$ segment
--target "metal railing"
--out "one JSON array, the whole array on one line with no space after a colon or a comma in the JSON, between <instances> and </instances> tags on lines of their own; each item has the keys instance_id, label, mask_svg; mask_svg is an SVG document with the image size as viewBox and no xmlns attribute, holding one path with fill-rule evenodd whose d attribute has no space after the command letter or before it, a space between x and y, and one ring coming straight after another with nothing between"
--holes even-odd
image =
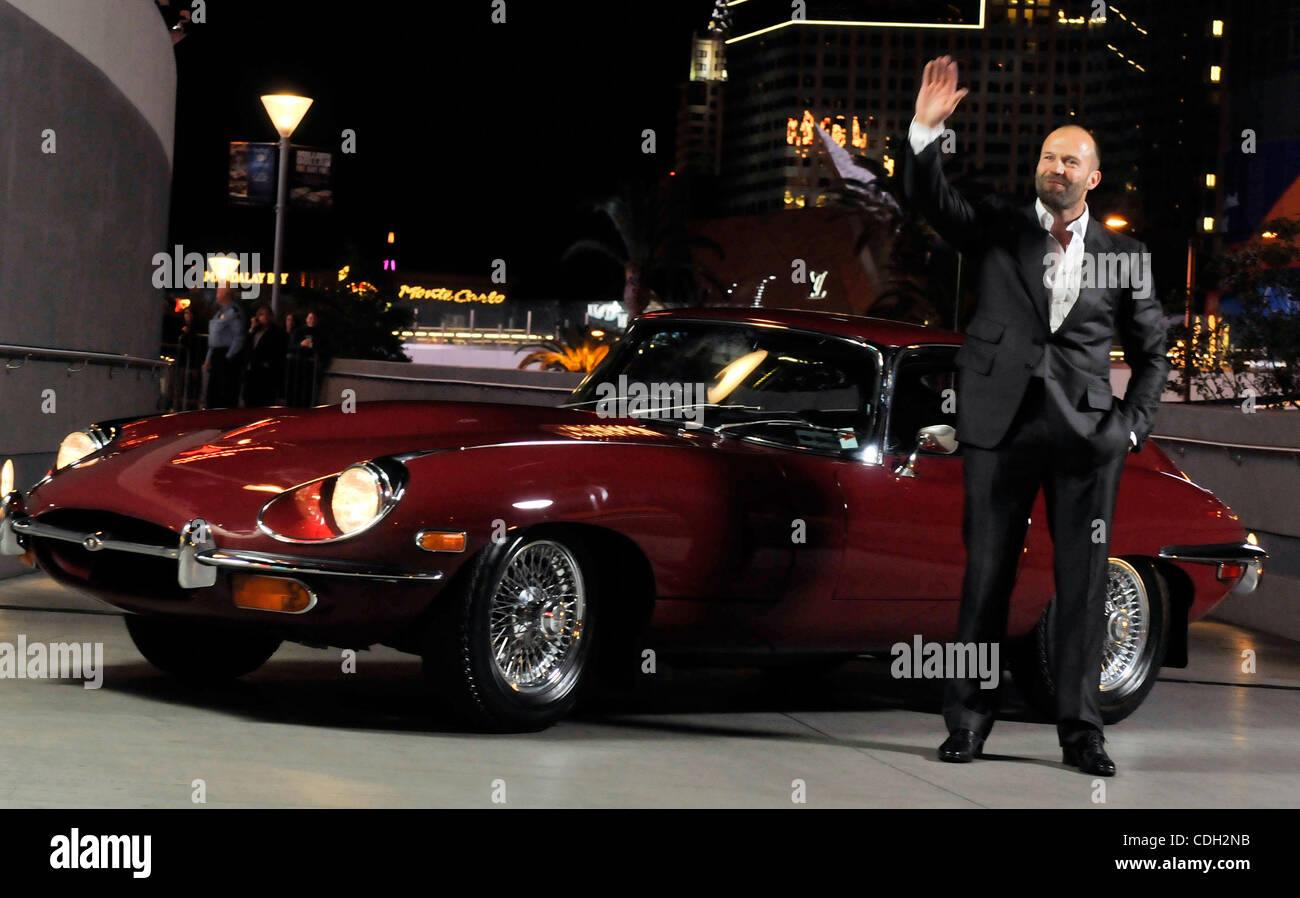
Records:
<instances>
[{"instance_id":1,"label":"metal railing","mask_svg":"<svg viewBox=\"0 0 1300 898\"><path fill-rule=\"evenodd\" d=\"M126 370L135 365L144 368L168 368L173 362L168 359L152 359L123 354L11 344L0 344L0 357L6 357L10 359L4 366L6 370L15 370L22 367L30 360L84 362L80 368L75 368L70 364L67 370L71 373L83 370L91 364L115 366L121 364ZM12 363L12 359L22 359L16 364Z\"/></svg>"},{"instance_id":2,"label":"metal railing","mask_svg":"<svg viewBox=\"0 0 1300 898\"><path fill-rule=\"evenodd\" d=\"M1170 441L1208 446L1218 448L1248 450L1252 451L1300 454L1300 448L1294 447L1232 443L1152 433L1150 438L1162 441Z\"/></svg>"},{"instance_id":3,"label":"metal railing","mask_svg":"<svg viewBox=\"0 0 1300 898\"><path fill-rule=\"evenodd\" d=\"M502 325L494 328L488 327L470 327L451 325L443 325L438 327L420 326L394 332L395 336L419 342L440 343L466 343L473 344L492 343L515 344L532 344L558 340L558 333L535 333L528 329L507 328Z\"/></svg>"}]
</instances>

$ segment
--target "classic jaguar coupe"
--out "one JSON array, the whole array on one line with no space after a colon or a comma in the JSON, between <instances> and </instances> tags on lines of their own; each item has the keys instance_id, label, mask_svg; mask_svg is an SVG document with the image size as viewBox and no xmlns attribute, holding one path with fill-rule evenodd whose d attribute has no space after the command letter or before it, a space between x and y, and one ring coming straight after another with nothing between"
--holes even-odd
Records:
<instances>
[{"instance_id":1,"label":"classic jaguar coupe","mask_svg":"<svg viewBox=\"0 0 1300 898\"><path fill-rule=\"evenodd\" d=\"M100 423L63 440L53 470L32 488L4 496L0 549L122 609L134 644L155 666L187 678L240 677L265 663L283 641L356 648L383 643L421 656L428 679L457 708L487 729L537 729L560 719L590 686L635 672L644 652L751 659L753 665L825 665L906 642L952 640L963 574L961 449L952 403L959 333L866 318L803 312L698 308L645 314L559 408L421 400L307 408L254 408L190 412ZM1107 722L1130 715L1152 688L1161 667L1187 664L1187 627L1232 592L1254 590L1264 553L1230 510L1150 442L1127 460L1113 526L1105 625L1108 638L1098 685ZM1031 702L1051 714L1049 626L1054 586L1042 496L1035 506L1008 618L1012 675Z\"/></svg>"}]
</instances>

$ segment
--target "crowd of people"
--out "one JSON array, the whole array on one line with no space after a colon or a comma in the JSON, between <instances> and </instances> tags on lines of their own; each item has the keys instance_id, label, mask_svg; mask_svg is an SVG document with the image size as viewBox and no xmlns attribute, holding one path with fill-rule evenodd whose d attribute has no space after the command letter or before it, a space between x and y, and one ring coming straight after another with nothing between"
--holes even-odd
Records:
<instances>
[{"instance_id":1,"label":"crowd of people","mask_svg":"<svg viewBox=\"0 0 1300 898\"><path fill-rule=\"evenodd\" d=\"M324 336L319 326L320 314L310 309L301 320L292 311L278 323L269 304L258 304L250 321L246 321L244 311L235 300L234 288L217 289L217 310L208 323L206 344L199 330L193 310L187 308L177 342L177 392L186 398L206 373L206 386L203 391L204 408L255 407L278 405L309 407L316 404L319 383L328 359ZM175 403L182 408L189 404L183 400Z\"/></svg>"}]
</instances>

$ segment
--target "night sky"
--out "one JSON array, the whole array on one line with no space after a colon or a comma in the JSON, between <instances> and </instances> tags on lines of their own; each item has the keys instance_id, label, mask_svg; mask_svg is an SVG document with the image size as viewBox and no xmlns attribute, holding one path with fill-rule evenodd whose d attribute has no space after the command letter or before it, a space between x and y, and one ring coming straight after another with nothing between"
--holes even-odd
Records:
<instances>
[{"instance_id":1,"label":"night sky","mask_svg":"<svg viewBox=\"0 0 1300 898\"><path fill-rule=\"evenodd\" d=\"M264 268L271 268L273 211L230 207L225 200L229 140L271 141L277 138L258 98L263 92L297 92L316 100L293 136L294 143L335 149L334 211L289 213L284 264L288 270L330 269L345 260L350 240L377 258L388 230L396 231L399 270L487 275L492 258L506 258L513 295L572 297L617 294L622 280L619 270L557 261L573 239L603 234L587 203L615 190L622 179L664 173L672 168L678 86L688 72L691 30L704 27L713 3L703 0L644 3L507 0L507 24L491 24L491 0L442 0L438 2L329 4L209 0L205 25L194 25L176 49L178 71L176 145L171 218L171 239L199 252L262 251ZM639 151L644 127L657 130L659 154L647 157ZM356 155L338 153L344 127L357 133Z\"/></svg>"}]
</instances>

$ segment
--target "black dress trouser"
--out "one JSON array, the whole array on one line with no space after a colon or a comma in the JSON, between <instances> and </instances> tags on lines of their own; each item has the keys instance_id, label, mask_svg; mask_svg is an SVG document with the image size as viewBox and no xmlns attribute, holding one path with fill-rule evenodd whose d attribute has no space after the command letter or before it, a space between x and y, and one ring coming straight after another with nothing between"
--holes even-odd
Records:
<instances>
[{"instance_id":1,"label":"black dress trouser","mask_svg":"<svg viewBox=\"0 0 1300 898\"><path fill-rule=\"evenodd\" d=\"M205 405L208 409L238 407L241 383L243 352L229 359L224 350L212 353Z\"/></svg>"},{"instance_id":2,"label":"black dress trouser","mask_svg":"<svg viewBox=\"0 0 1300 898\"><path fill-rule=\"evenodd\" d=\"M1046 396L1043 378L1033 377L1004 439L992 450L963 444L965 495L963 510L963 537L968 556L955 642L999 644L999 657L1003 658L1009 602L1026 537L1029 515L1041 485L1045 493L1048 528L1053 542L1056 594L1051 649L1051 675L1056 688L1058 738L1063 746L1093 727L1100 731L1099 686L1105 634L1104 614L1112 514L1126 452L1098 462L1091 457L1087 443L1067 428ZM949 731L966 728L985 738L991 730L998 708L998 689L982 689L979 678L947 680L942 711Z\"/></svg>"}]
</instances>

